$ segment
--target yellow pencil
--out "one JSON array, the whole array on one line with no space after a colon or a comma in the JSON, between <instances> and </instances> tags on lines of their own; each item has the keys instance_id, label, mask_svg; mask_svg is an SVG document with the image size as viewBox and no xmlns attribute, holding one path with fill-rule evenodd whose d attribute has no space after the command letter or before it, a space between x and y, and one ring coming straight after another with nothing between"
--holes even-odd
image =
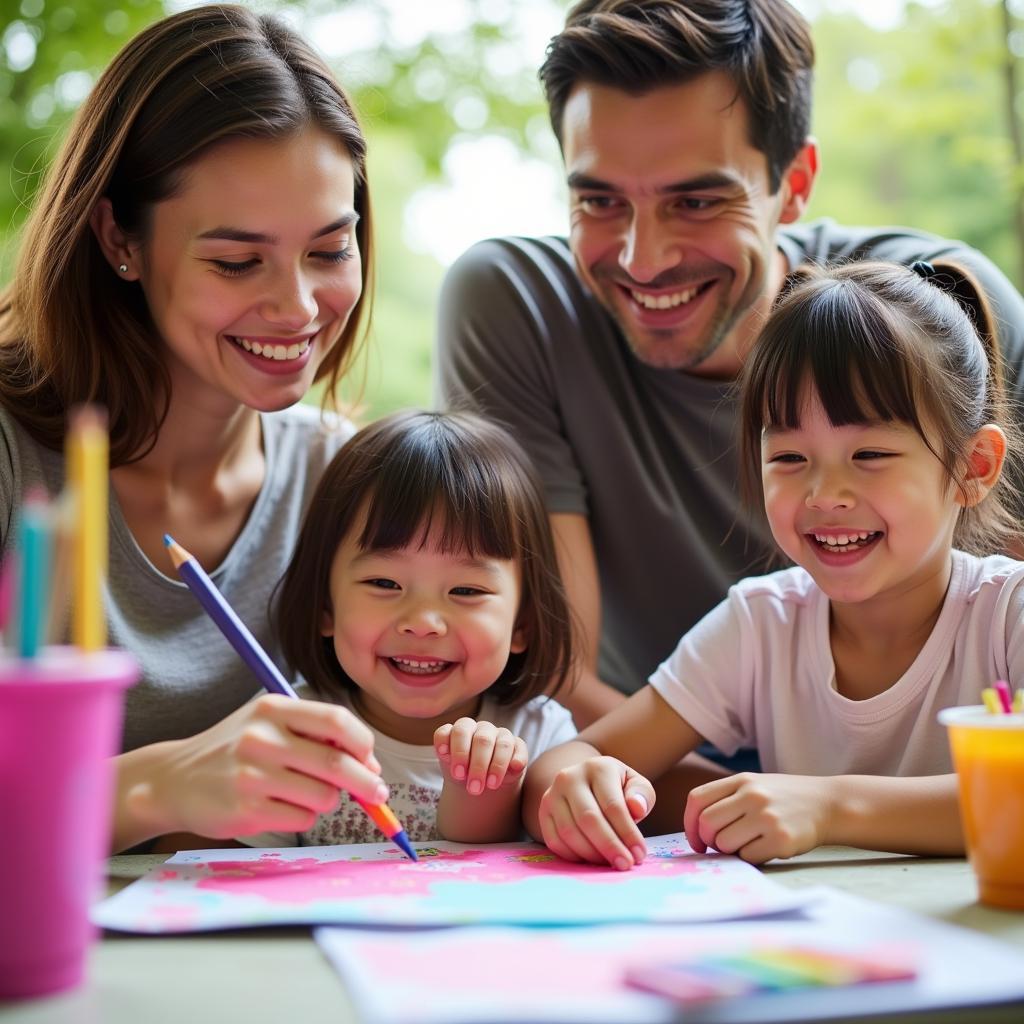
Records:
<instances>
[{"instance_id":1,"label":"yellow pencil","mask_svg":"<svg viewBox=\"0 0 1024 1024\"><path fill-rule=\"evenodd\" d=\"M74 493L78 524L74 544L74 581L72 615L72 641L84 651L100 651L106 644L106 626L103 610L103 583L106 573L108 550L108 442L105 413L94 406L83 406L74 410L69 417L67 463L68 479Z\"/></svg>"},{"instance_id":2,"label":"yellow pencil","mask_svg":"<svg viewBox=\"0 0 1024 1024\"><path fill-rule=\"evenodd\" d=\"M1003 714L1003 708L997 693L994 688L984 688L981 694L983 702L988 711L993 714Z\"/></svg>"}]
</instances>

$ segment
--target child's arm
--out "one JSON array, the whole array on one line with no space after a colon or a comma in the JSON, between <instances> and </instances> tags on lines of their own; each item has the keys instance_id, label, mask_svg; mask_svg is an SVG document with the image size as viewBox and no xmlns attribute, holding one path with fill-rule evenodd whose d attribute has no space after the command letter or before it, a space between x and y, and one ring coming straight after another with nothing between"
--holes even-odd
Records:
<instances>
[{"instance_id":1,"label":"child's arm","mask_svg":"<svg viewBox=\"0 0 1024 1024\"><path fill-rule=\"evenodd\" d=\"M529 831L564 859L609 864L625 869L642 860L646 849L637 822L645 817L655 803L655 791L648 779L664 777L669 768L701 742L701 737L648 685L582 732L578 739L545 752L529 769L524 796L524 820ZM682 794L663 788L662 797L667 795L682 808Z\"/></svg>"},{"instance_id":2,"label":"child's arm","mask_svg":"<svg viewBox=\"0 0 1024 1024\"><path fill-rule=\"evenodd\" d=\"M468 843L482 843L512 841L520 837L522 786L528 759L528 751L523 740L506 729L469 718L460 718L454 723L439 727L434 734L434 744L444 777L442 789L437 808L437 829L446 840Z\"/></svg>"},{"instance_id":3,"label":"child's arm","mask_svg":"<svg viewBox=\"0 0 1024 1024\"><path fill-rule=\"evenodd\" d=\"M779 857L791 857L822 845L843 845L908 854L962 856L965 849L957 801L956 775L905 778L870 776L817 777L743 773L693 789L687 802L683 823L690 845L700 853L710 847L724 853L734 853L755 864Z\"/></svg>"}]
</instances>

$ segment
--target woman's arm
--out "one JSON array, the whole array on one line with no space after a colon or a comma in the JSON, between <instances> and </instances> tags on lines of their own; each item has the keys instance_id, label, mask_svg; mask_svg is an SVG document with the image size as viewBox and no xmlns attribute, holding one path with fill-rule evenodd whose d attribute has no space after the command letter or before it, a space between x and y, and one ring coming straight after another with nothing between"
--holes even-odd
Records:
<instances>
[{"instance_id":1,"label":"woman's arm","mask_svg":"<svg viewBox=\"0 0 1024 1024\"><path fill-rule=\"evenodd\" d=\"M311 827L318 815L336 806L340 789L373 803L386 802L388 792L380 777L370 730L346 709L324 703L267 695L246 704L209 729L190 738L149 745L114 758L117 775L111 847L116 852L170 832L188 832L220 839L269 831L299 832Z\"/></svg>"}]
</instances>

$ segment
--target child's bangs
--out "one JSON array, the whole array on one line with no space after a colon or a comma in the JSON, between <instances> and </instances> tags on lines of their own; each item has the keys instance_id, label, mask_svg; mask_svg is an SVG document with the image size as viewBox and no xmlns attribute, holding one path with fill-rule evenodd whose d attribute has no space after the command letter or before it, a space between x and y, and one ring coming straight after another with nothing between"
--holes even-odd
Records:
<instances>
[{"instance_id":1,"label":"child's bangs","mask_svg":"<svg viewBox=\"0 0 1024 1024\"><path fill-rule=\"evenodd\" d=\"M459 444L418 443L415 436L408 439L407 449L400 458L389 458L381 468L366 503L364 527L357 542L365 550L392 550L415 545L423 547L429 539L436 540L442 552L507 559L514 558L517 550L516 511L522 504L506 487L497 470L459 448Z\"/></svg>"},{"instance_id":2,"label":"child's bangs","mask_svg":"<svg viewBox=\"0 0 1024 1024\"><path fill-rule=\"evenodd\" d=\"M754 393L763 394L761 407L762 427L800 429L800 414L808 397L816 397L832 426L898 421L908 423L922 433L914 382L908 368L916 363L884 315L870 304L835 301L854 297L829 294L842 288L816 295L802 312L799 330L789 331L785 322L778 322L770 345L765 349L773 355L760 361Z\"/></svg>"}]
</instances>

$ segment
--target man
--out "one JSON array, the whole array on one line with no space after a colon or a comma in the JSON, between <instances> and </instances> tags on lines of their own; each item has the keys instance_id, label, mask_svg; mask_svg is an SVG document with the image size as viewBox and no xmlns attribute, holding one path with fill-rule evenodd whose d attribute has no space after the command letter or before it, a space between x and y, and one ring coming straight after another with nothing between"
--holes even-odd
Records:
<instances>
[{"instance_id":1,"label":"man","mask_svg":"<svg viewBox=\"0 0 1024 1024\"><path fill-rule=\"evenodd\" d=\"M846 229L828 220L795 227L806 207L818 167L817 147L808 136L813 49L807 23L785 0L583 0L569 12L564 30L552 40L540 74L563 155L571 198L570 239L497 239L477 244L452 267L442 293L438 377L446 401L474 405L512 428L543 476L569 597L585 634L588 661L570 704L579 725L587 724L641 685L686 630L723 598L731 582L764 569L768 530L739 507L734 433L736 376L789 272L803 262L869 258L963 262L979 276L1000 318L1011 396L1018 399L1017 368L1024 357L1024 301L991 262L961 244L902 229Z\"/></svg>"}]
</instances>

